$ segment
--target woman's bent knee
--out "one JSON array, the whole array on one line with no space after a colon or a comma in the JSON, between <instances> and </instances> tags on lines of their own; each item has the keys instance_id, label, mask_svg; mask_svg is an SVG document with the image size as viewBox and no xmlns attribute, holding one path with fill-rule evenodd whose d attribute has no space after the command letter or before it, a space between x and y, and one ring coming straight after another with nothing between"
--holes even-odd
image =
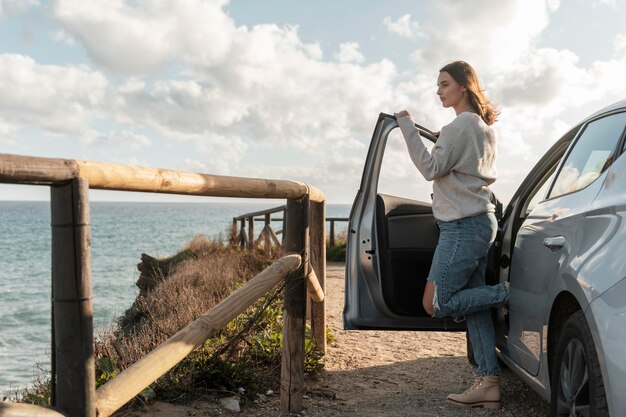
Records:
<instances>
[{"instance_id":1,"label":"woman's bent knee","mask_svg":"<svg viewBox=\"0 0 626 417\"><path fill-rule=\"evenodd\" d=\"M423 297L422 301L424 310L431 316L433 316L435 309L435 301L436 285L432 281L428 280L425 286Z\"/></svg>"}]
</instances>

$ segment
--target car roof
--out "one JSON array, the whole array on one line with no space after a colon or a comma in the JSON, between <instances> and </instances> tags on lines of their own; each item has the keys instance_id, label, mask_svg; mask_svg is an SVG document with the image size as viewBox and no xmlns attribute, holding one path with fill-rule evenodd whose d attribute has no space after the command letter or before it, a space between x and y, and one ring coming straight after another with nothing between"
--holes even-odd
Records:
<instances>
[{"instance_id":1,"label":"car roof","mask_svg":"<svg viewBox=\"0 0 626 417\"><path fill-rule=\"evenodd\" d=\"M626 109L626 100L622 100L605 107L594 113L585 119L584 121L586 121L595 117L601 114L607 113L616 110L622 109Z\"/></svg>"}]
</instances>

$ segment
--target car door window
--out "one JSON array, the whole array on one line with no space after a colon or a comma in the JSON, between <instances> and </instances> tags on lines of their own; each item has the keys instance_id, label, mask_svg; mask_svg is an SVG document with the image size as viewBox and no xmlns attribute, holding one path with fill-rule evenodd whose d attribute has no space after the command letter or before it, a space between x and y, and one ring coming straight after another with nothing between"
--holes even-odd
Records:
<instances>
[{"instance_id":1,"label":"car door window","mask_svg":"<svg viewBox=\"0 0 626 417\"><path fill-rule=\"evenodd\" d=\"M527 217L532 211L541 201L545 200L546 194L554 176L556 171L554 166L549 172L539 183L535 188L535 189L530 195L527 201L526 205L520 213L523 218Z\"/></svg>"},{"instance_id":2,"label":"car door window","mask_svg":"<svg viewBox=\"0 0 626 417\"><path fill-rule=\"evenodd\" d=\"M420 201L431 202L432 183L425 180L411 160L401 130L397 128L389 132L384 152L378 183L377 194L385 194ZM429 150L433 147L433 143L423 138L422 140Z\"/></svg>"},{"instance_id":3,"label":"car door window","mask_svg":"<svg viewBox=\"0 0 626 417\"><path fill-rule=\"evenodd\" d=\"M550 194L550 198L577 191L591 184L611 163L618 143L623 133L626 122L626 113L618 113L589 123L581 134L568 155L555 181Z\"/></svg>"}]
</instances>

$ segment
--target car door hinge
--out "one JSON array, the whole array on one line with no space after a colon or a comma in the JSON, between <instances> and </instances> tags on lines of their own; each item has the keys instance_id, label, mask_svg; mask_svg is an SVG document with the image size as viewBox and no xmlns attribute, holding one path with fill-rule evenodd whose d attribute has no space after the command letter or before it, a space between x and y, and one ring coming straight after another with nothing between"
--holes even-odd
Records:
<instances>
[{"instance_id":1,"label":"car door hinge","mask_svg":"<svg viewBox=\"0 0 626 417\"><path fill-rule=\"evenodd\" d=\"M370 254L375 254L375 249L370 249L372 250L366 250L365 253Z\"/></svg>"}]
</instances>

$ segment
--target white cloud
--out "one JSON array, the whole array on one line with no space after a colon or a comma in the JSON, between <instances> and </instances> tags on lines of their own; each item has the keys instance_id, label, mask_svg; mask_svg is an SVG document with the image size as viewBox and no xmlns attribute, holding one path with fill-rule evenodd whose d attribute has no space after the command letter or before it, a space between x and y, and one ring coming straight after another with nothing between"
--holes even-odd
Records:
<instances>
[{"instance_id":1,"label":"white cloud","mask_svg":"<svg viewBox=\"0 0 626 417\"><path fill-rule=\"evenodd\" d=\"M240 172L231 172L232 162L223 160L218 158L214 158L200 161L195 159L185 158L182 162L177 165L177 168L184 171L215 175L230 175L241 176Z\"/></svg>"},{"instance_id":2,"label":"white cloud","mask_svg":"<svg viewBox=\"0 0 626 417\"><path fill-rule=\"evenodd\" d=\"M254 154L254 147L252 147L241 138L235 135L224 135L209 132L196 135L184 134L175 134L173 138L183 143L188 143L194 146L197 153L195 158L184 158L175 168L188 171L192 171L223 175L230 175L241 176L243 167L238 165L244 156L249 153Z\"/></svg>"},{"instance_id":3,"label":"white cloud","mask_svg":"<svg viewBox=\"0 0 626 417\"><path fill-rule=\"evenodd\" d=\"M0 120L0 135L6 135L11 134L17 131L17 126L16 126L1 119Z\"/></svg>"},{"instance_id":4,"label":"white cloud","mask_svg":"<svg viewBox=\"0 0 626 417\"><path fill-rule=\"evenodd\" d=\"M148 0L141 0L130 4L122 0L102 0L85 2L81 0L58 0L54 8L55 16L73 36L81 41L96 61L116 71L123 73L138 74L158 70L173 59L192 54L206 61L215 61L225 54L231 47L230 37L236 32L231 18L220 9L227 1L211 1L191 0L175 2L156 2Z\"/></svg>"},{"instance_id":5,"label":"white cloud","mask_svg":"<svg viewBox=\"0 0 626 417\"><path fill-rule=\"evenodd\" d=\"M626 34L620 34L622 33L615 35L613 42L614 49L616 57L617 56L626 55Z\"/></svg>"},{"instance_id":6,"label":"white cloud","mask_svg":"<svg viewBox=\"0 0 626 417\"><path fill-rule=\"evenodd\" d=\"M617 7L616 6L616 1L614 0L592 0L592 5L593 3L594 7L603 6L607 6L613 8Z\"/></svg>"},{"instance_id":7,"label":"white cloud","mask_svg":"<svg viewBox=\"0 0 626 417\"><path fill-rule=\"evenodd\" d=\"M184 165L186 169L193 171L200 172L206 172L208 168L207 164L204 163L200 161L187 158L185 158L183 162L183 166Z\"/></svg>"},{"instance_id":8,"label":"white cloud","mask_svg":"<svg viewBox=\"0 0 626 417\"><path fill-rule=\"evenodd\" d=\"M618 82L626 71L626 35L615 36L613 58L583 68L575 54L565 49L540 48L540 36L560 2L552 0L492 0L434 2L432 15L419 24L407 14L394 21L389 16L382 21L389 32L420 41L420 48L411 55L416 64L413 75L399 74L393 62L384 58L375 63L365 59L358 42L345 42L325 60L321 44L304 42L296 26L258 25L252 27L238 26L223 9L225 1L182 0L178 2L57 0L53 11L63 28L53 35L58 42L78 41L104 70L117 72L107 80L101 73L85 67L41 65L24 56L0 55L0 110L8 123L26 124L50 131L81 136L135 149L150 145L150 129L164 137L192 144L201 155L180 163L207 172L237 175L250 171L257 175L308 180L336 193L345 183L358 185L371 131L378 113L408 108L419 122L436 130L453 118L452 112L442 110L434 92L438 68L454 59L465 59L473 64L484 81L488 96L503 108L502 118L495 126L499 139L500 178L497 184L512 184L522 179L525 171L572 122L571 112L593 103L626 97L626 86ZM275 163L263 160L253 167L241 163L243 156L276 145L286 146L316 162L311 166L301 166L294 161ZM124 124L123 131L110 135L94 132L93 120L111 120ZM133 137L136 128L147 129L146 136Z\"/></svg>"},{"instance_id":9,"label":"white cloud","mask_svg":"<svg viewBox=\"0 0 626 417\"><path fill-rule=\"evenodd\" d=\"M294 142L306 147L314 143L331 141L352 135L354 129L360 132L371 127L371 115L391 108L395 67L390 61L383 61L364 66L351 63L336 63L319 61L318 47L300 42L295 28L281 29L273 25L260 25L251 29L239 28L233 36L233 49L221 60L209 63L199 59L191 63L193 80L164 80L148 86L137 79L123 85L113 94L112 105L118 120L159 129L164 132L176 131L191 134L212 131L245 134L255 140L274 143Z\"/></svg>"},{"instance_id":10,"label":"white cloud","mask_svg":"<svg viewBox=\"0 0 626 417\"><path fill-rule=\"evenodd\" d=\"M10 145L14 145L16 143L13 135L18 129L16 125L12 124L0 119L0 144Z\"/></svg>"},{"instance_id":11,"label":"white cloud","mask_svg":"<svg viewBox=\"0 0 626 417\"><path fill-rule=\"evenodd\" d=\"M436 2L432 13L424 27L426 46L415 54L414 59L419 66L424 68L437 69L448 62L457 59L467 60L484 73L496 74L505 71L520 61L521 57L527 57L537 41L538 36L549 23L549 14L558 8L560 2L552 0L504 0L496 2L489 0L478 0L470 2L459 0L453 0L442 2ZM445 21L445 31L440 27Z\"/></svg>"},{"instance_id":12,"label":"white cloud","mask_svg":"<svg viewBox=\"0 0 626 417\"><path fill-rule=\"evenodd\" d=\"M53 32L52 31L51 36L53 40L60 43L64 43L70 46L72 46L76 45L76 41L74 37L67 32L63 30L57 30Z\"/></svg>"},{"instance_id":13,"label":"white cloud","mask_svg":"<svg viewBox=\"0 0 626 417\"><path fill-rule=\"evenodd\" d=\"M118 88L111 96L111 105L117 120L152 127L164 132L182 132L188 134L200 134L208 131L246 133L255 140L277 143L289 141L299 143L303 147L322 141L326 142L350 136L355 128L360 132L371 126L371 115L391 108L395 65L386 60L368 65L357 65L364 59L356 44L346 43L341 46L337 63L321 61L323 53L319 44L302 42L295 26L281 28L275 25L237 26L221 8L223 2L208 2L193 0L176 3L135 2L132 7L120 0L113 2L85 2L61 0L56 5L56 15L67 31L83 43L98 62L113 70L142 75L176 59L185 66L185 80L162 80L148 86L136 81Z\"/></svg>"},{"instance_id":14,"label":"white cloud","mask_svg":"<svg viewBox=\"0 0 626 417\"><path fill-rule=\"evenodd\" d=\"M197 150L206 154L215 159L220 159L226 161L237 161L246 153L249 148L249 145L239 137L235 135L223 135L211 133L207 133L200 135L190 136L181 140L188 140L194 143Z\"/></svg>"},{"instance_id":15,"label":"white cloud","mask_svg":"<svg viewBox=\"0 0 626 417\"><path fill-rule=\"evenodd\" d=\"M120 120L130 124L136 123L168 133L176 132L192 134L200 133L216 127L226 127L240 121L245 114L245 98L232 95L208 84L193 80L187 81L157 81L153 87L147 87L142 83L136 82L125 84L113 94L112 109Z\"/></svg>"},{"instance_id":16,"label":"white cloud","mask_svg":"<svg viewBox=\"0 0 626 417\"><path fill-rule=\"evenodd\" d=\"M107 135L100 135L95 139L96 143L103 145L131 149L135 150L145 148L150 146L152 142L148 137L129 130L111 132Z\"/></svg>"},{"instance_id":17,"label":"white cloud","mask_svg":"<svg viewBox=\"0 0 626 417\"><path fill-rule=\"evenodd\" d=\"M534 50L507 72L495 77L491 85L494 96L508 106L529 106L534 107L552 103L562 97L564 92L572 89L572 85L567 82L582 78L584 72L577 67L578 57L570 51L544 48ZM559 107L551 111L558 112L563 109Z\"/></svg>"},{"instance_id":18,"label":"white cloud","mask_svg":"<svg viewBox=\"0 0 626 417\"><path fill-rule=\"evenodd\" d=\"M418 22L412 20L410 14L406 14L394 21L390 17L386 17L383 21L384 25L389 32L394 33L402 37L410 39L415 39L423 37L424 33L422 31Z\"/></svg>"},{"instance_id":19,"label":"white cloud","mask_svg":"<svg viewBox=\"0 0 626 417\"><path fill-rule=\"evenodd\" d=\"M342 63L362 63L365 59L363 55L359 49L359 44L356 42L347 42L340 44L340 51L335 55L336 59Z\"/></svg>"},{"instance_id":20,"label":"white cloud","mask_svg":"<svg viewBox=\"0 0 626 417\"><path fill-rule=\"evenodd\" d=\"M39 0L0 0L0 18L4 12L22 12L28 8L39 4Z\"/></svg>"},{"instance_id":21,"label":"white cloud","mask_svg":"<svg viewBox=\"0 0 626 417\"><path fill-rule=\"evenodd\" d=\"M31 125L51 132L76 134L86 129L88 121L94 116L104 97L107 82L103 75L84 67L47 65L38 64L32 58L20 55L8 54L0 54L0 110L7 120Z\"/></svg>"}]
</instances>

